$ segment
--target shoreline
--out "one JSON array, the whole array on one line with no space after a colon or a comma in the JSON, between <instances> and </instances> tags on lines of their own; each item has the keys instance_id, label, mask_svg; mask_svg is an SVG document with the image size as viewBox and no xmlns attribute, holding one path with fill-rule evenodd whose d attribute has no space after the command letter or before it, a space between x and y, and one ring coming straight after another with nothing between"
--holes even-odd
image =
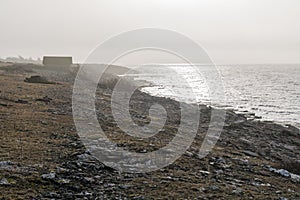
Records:
<instances>
[{"instance_id":1,"label":"shoreline","mask_svg":"<svg viewBox=\"0 0 300 200\"><path fill-rule=\"evenodd\" d=\"M221 66L219 70L224 78L224 84L226 95L226 99L221 98L213 100L217 108L232 109L242 113L251 115L253 113L258 117L262 117L262 120L269 121L273 121L284 125L289 124L300 128L299 114L299 110L297 98L297 93L298 83L294 76L289 76L287 72L283 73L281 69L275 68L274 76L281 74L282 78L278 79L278 84L273 79L269 81L260 81L255 79L259 77L269 77L273 74L268 67L256 73L252 73L252 68L256 69L255 66L244 69L236 67ZM144 79L156 83L154 88L146 88L151 94L163 96L177 96L168 92L168 91L174 87L176 88L176 80L169 77L175 83L170 83L166 80L168 76L163 69L161 74L152 73L151 68L144 74L142 69L140 70L142 75L135 78L140 79ZM179 75L185 76L192 80L195 85L195 94L199 95L199 102L203 104L210 104L208 94L204 84L198 82L198 78L194 78L193 74L181 71L185 68L180 67ZM183 95L181 98L186 99L186 102L195 100L188 98L189 94L182 89L179 88ZM243 73L243 71L250 73L248 78L246 75L237 76L238 74ZM290 92L285 92L282 84L286 84ZM250 80L257 82L248 87L247 84ZM287 71L294 72L295 68L288 68ZM243 79L245 79L247 83L242 83ZM151 73L149 77L146 73ZM162 76L157 78L156 75ZM273 87L268 86L273 84ZM264 85L267 89L264 90ZM199 84L199 90L197 84Z\"/></svg>"},{"instance_id":2,"label":"shoreline","mask_svg":"<svg viewBox=\"0 0 300 200\"><path fill-rule=\"evenodd\" d=\"M221 109L226 111L230 111L244 116L249 120L255 120L268 123L274 123L282 126L287 127L291 126L297 128L300 132L300 124L298 123L293 123L289 121L283 122L285 121L277 121L274 119L267 119L262 116L258 116L255 112L252 112L248 110L240 110L233 108L231 108L230 105L208 105L207 103L203 102L199 102L198 105L202 105L209 106L216 109ZM159 97L170 98L176 101L178 101L179 100L174 97L170 97L162 95L155 95L150 93L152 92L144 92L146 93L153 96ZM153 87L152 83L148 83L151 85L147 86L143 86L142 88ZM191 104L188 102L182 102L184 103ZM227 108L225 107L229 107L230 108ZM147 81L144 82L147 83Z\"/></svg>"},{"instance_id":3,"label":"shoreline","mask_svg":"<svg viewBox=\"0 0 300 200\"><path fill-rule=\"evenodd\" d=\"M213 108L201 104L201 117L198 132L193 143L181 157L169 166L155 172L134 174L126 173L120 173L94 159L82 144L74 126L71 101L73 81L63 76L54 78L61 79L60 84L53 85L23 82L27 75L18 73L18 76L11 76L1 75L0 83L3 87L0 94L1 126L1 145L0 179L2 183L0 189L5 198L9 199L24 198L53 199L62 198L85 198L89 199L100 198L127 198L146 199L158 197L165 198L184 198L191 199L198 198L209 199L214 198L233 199L250 198L255 199L266 198L277 199L281 197L295 199L300 197L299 183L298 179L300 162L299 152L300 148L299 130L292 127L284 127L275 123L247 120L244 116L231 111L226 111L227 115L223 132L214 149L204 159L199 159L197 155L210 121L210 113ZM169 117L163 131L148 140L137 140L123 133L117 126L111 114L110 106L112 81L102 85L97 92L97 96L100 101L96 102L98 120L108 137L126 150L140 153L144 153L157 150L170 141L176 132L180 118L178 111L179 102L168 98L152 96L148 94L137 91L132 99L131 113L133 121L141 125L150 122L146 110L155 102L167 106ZM49 80L58 81L49 76ZM8 151L9 155L3 156Z\"/></svg>"}]
</instances>

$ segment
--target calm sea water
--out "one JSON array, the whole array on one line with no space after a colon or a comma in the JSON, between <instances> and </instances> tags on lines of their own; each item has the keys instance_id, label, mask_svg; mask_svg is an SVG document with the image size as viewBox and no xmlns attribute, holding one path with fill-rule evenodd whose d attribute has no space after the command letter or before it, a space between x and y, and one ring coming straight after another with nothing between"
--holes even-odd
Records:
<instances>
[{"instance_id":1,"label":"calm sea water","mask_svg":"<svg viewBox=\"0 0 300 200\"><path fill-rule=\"evenodd\" d=\"M236 110L238 112L253 113L257 116L262 117L262 120L268 120L286 124L291 124L300 127L300 64L298 65L252 65L216 66L221 81L224 88L224 96L220 97L213 106L223 107ZM211 97L209 91L214 90L206 84L205 79L197 74L193 68L187 65L177 65L149 65L136 69L140 74L135 75L136 79L150 82L154 86L143 88L143 90L153 95L169 97L188 102L196 102L200 103L211 104ZM206 66L197 66L200 71L205 71L205 73L213 73L212 67ZM186 89L187 85L182 83L184 79L192 89L196 99L190 97L194 96Z\"/></svg>"}]
</instances>

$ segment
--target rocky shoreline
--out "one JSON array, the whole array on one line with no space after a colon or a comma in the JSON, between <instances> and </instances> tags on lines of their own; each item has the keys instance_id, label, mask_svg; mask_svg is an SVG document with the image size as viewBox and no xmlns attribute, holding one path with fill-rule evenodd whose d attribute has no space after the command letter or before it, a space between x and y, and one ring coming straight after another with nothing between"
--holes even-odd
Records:
<instances>
[{"instance_id":1,"label":"rocky shoreline","mask_svg":"<svg viewBox=\"0 0 300 200\"><path fill-rule=\"evenodd\" d=\"M213 150L205 158L199 159L198 152L210 122L210 116L213 108L203 105L199 105L201 113L199 128L194 141L187 151L177 160L170 165L157 171L145 173L121 173L105 165L92 156L89 151L85 148L77 135L72 116L72 78L46 77L52 81L59 82L59 84L28 83L23 80L30 75L37 75L31 72L21 73L1 73L0 82L1 86L0 99L1 140L0 145L0 199L283 199L300 199L300 193L299 187L300 181L300 159L299 152L300 146L299 129L292 126L283 126L270 122L259 121L248 119L243 115L226 110L226 120L221 136ZM118 127L111 113L111 86L104 87L107 83L98 88L96 106L98 120L106 134L110 139L126 150L141 153L145 153L156 150L167 144L175 135L180 121L179 102L161 97L154 97L136 90L131 100L130 112L133 121L141 125L149 122L147 110L154 103L160 104L167 108L168 118L163 131L150 139L138 140L123 133Z\"/></svg>"}]
</instances>

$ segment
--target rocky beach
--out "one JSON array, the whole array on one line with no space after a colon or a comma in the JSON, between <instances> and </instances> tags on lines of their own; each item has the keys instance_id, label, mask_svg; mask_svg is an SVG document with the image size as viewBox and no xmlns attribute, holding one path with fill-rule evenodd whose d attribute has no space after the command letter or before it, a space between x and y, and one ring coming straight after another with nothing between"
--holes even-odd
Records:
<instances>
[{"instance_id":1,"label":"rocky beach","mask_svg":"<svg viewBox=\"0 0 300 200\"><path fill-rule=\"evenodd\" d=\"M199 158L198 153L210 123L212 110L217 109L204 105L199 105L201 115L197 133L194 142L182 156L169 166L153 172L141 173L122 173L105 165L95 158L85 147L77 134L72 115L72 93L76 72L72 71L56 72L38 65L24 64L0 63L0 199L279 199L300 199L300 136L299 129L290 125L285 126L270 122L251 119L226 109L226 117L221 136L213 150L205 158ZM180 120L179 102L169 98L152 96L137 90L130 100L130 112L132 120L140 125L149 123L148 108L156 102L166 108L168 116L164 129L155 136L145 139L136 139L122 132L113 118L111 108L111 96L118 74L126 72L125 68L119 68L123 70L113 69L107 72L107 79L100 83L96 95L97 99L96 106L98 120L107 137L126 150L134 152L143 153L154 151L166 145L177 133Z\"/></svg>"}]
</instances>

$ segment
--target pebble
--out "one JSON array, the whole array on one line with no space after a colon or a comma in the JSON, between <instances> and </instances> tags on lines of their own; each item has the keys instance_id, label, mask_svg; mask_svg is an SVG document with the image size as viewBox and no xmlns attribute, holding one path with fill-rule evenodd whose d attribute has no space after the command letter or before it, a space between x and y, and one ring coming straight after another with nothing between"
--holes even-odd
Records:
<instances>
[{"instance_id":1,"label":"pebble","mask_svg":"<svg viewBox=\"0 0 300 200\"><path fill-rule=\"evenodd\" d=\"M282 176L286 177L290 177L291 175L288 171L284 169L280 169L278 170L274 168L270 167L269 169L272 173L273 172L280 174Z\"/></svg>"},{"instance_id":2,"label":"pebble","mask_svg":"<svg viewBox=\"0 0 300 200\"><path fill-rule=\"evenodd\" d=\"M287 198L283 197L279 197L279 200L289 200Z\"/></svg>"},{"instance_id":3,"label":"pebble","mask_svg":"<svg viewBox=\"0 0 300 200\"><path fill-rule=\"evenodd\" d=\"M209 189L214 191L219 190L219 187L214 185L213 185L209 187Z\"/></svg>"},{"instance_id":4,"label":"pebble","mask_svg":"<svg viewBox=\"0 0 300 200\"><path fill-rule=\"evenodd\" d=\"M55 179L56 175L55 173L50 173L48 174L43 174L40 176L44 179L48 179L51 180Z\"/></svg>"},{"instance_id":5,"label":"pebble","mask_svg":"<svg viewBox=\"0 0 300 200\"><path fill-rule=\"evenodd\" d=\"M11 185L10 184L6 178L2 178L0 181L0 185L5 186Z\"/></svg>"},{"instance_id":6,"label":"pebble","mask_svg":"<svg viewBox=\"0 0 300 200\"><path fill-rule=\"evenodd\" d=\"M239 195L243 193L243 190L241 188L237 188L233 190L232 193L235 194Z\"/></svg>"},{"instance_id":7,"label":"pebble","mask_svg":"<svg viewBox=\"0 0 300 200\"><path fill-rule=\"evenodd\" d=\"M0 167L5 167L12 164L10 161L0 161Z\"/></svg>"},{"instance_id":8,"label":"pebble","mask_svg":"<svg viewBox=\"0 0 300 200\"><path fill-rule=\"evenodd\" d=\"M193 156L193 153L188 151L186 151L185 154L186 156L191 157Z\"/></svg>"},{"instance_id":9,"label":"pebble","mask_svg":"<svg viewBox=\"0 0 300 200\"><path fill-rule=\"evenodd\" d=\"M289 172L288 171L283 169L280 169L276 172L285 177L290 177L291 176Z\"/></svg>"},{"instance_id":10,"label":"pebble","mask_svg":"<svg viewBox=\"0 0 300 200\"><path fill-rule=\"evenodd\" d=\"M122 189L127 189L133 186L131 185L120 185L118 186Z\"/></svg>"},{"instance_id":11,"label":"pebble","mask_svg":"<svg viewBox=\"0 0 300 200\"><path fill-rule=\"evenodd\" d=\"M211 173L208 171L200 170L200 174L201 173L205 175L209 175Z\"/></svg>"},{"instance_id":12,"label":"pebble","mask_svg":"<svg viewBox=\"0 0 300 200\"><path fill-rule=\"evenodd\" d=\"M291 178L292 179L297 182L300 182L300 175L295 174L291 173L290 172Z\"/></svg>"},{"instance_id":13,"label":"pebble","mask_svg":"<svg viewBox=\"0 0 300 200\"><path fill-rule=\"evenodd\" d=\"M260 156L256 153L251 151L246 150L244 151L243 152L243 153L249 156L255 157L259 157Z\"/></svg>"}]
</instances>

